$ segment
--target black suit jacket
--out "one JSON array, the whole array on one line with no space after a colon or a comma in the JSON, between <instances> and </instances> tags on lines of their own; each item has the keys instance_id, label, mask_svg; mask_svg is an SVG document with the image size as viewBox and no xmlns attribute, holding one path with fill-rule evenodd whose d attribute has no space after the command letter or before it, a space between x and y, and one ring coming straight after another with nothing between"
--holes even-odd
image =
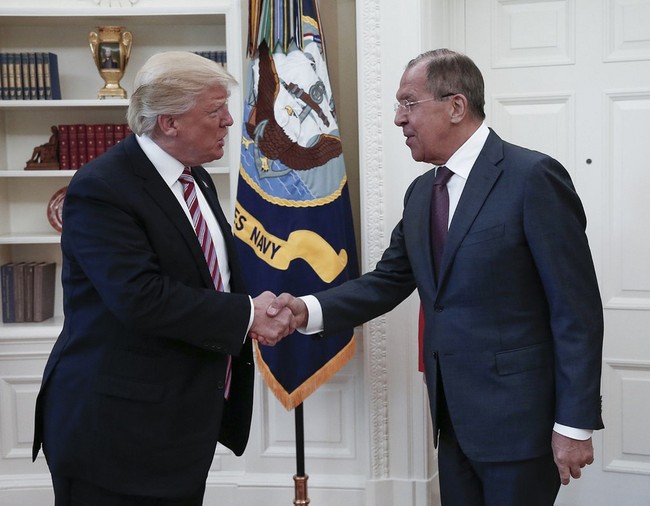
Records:
<instances>
[{"instance_id":1,"label":"black suit jacket","mask_svg":"<svg viewBox=\"0 0 650 506\"><path fill-rule=\"evenodd\" d=\"M585 231L586 221L583 209L566 170L551 157L504 142L492 131L472 169L451 223L441 265L439 284L434 280L430 230L430 208L434 173L433 169L415 180L406 193L402 220L394 229L389 246L375 270L357 279L316 295L322 304L325 334L356 325L391 310L417 287L425 315L424 360L434 431L438 416L437 379L442 377L449 413L460 445L470 458L482 461L514 461L548 454L554 421L575 428L602 429L600 387L603 324L601 300Z\"/></svg>"},{"instance_id":2,"label":"black suit jacket","mask_svg":"<svg viewBox=\"0 0 650 506\"><path fill-rule=\"evenodd\" d=\"M251 418L254 374L251 341L244 339L250 317L250 300L246 294L230 230L222 211L211 178L202 167L192 170L224 233L231 268L231 293L216 293L195 232L174 195L139 146L132 135L83 168L71 180L64 203L62 243L63 261L62 272L65 324L47 363L36 407L34 458L42 444L52 474L83 479L120 493L164 497L194 494L205 482L218 439L240 456L247 443ZM232 388L228 402L224 400L224 383L228 353L234 357Z\"/></svg>"}]
</instances>

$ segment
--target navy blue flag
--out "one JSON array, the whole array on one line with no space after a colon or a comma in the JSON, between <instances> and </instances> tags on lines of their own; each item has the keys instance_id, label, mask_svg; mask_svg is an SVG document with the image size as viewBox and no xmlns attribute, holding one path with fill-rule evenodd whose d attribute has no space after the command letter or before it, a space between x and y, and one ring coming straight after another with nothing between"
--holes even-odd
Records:
<instances>
[{"instance_id":1,"label":"navy blue flag","mask_svg":"<svg viewBox=\"0 0 650 506\"><path fill-rule=\"evenodd\" d=\"M266 290L304 295L337 285L358 275L358 265L346 174L326 60L316 0L251 0L249 4L249 57L247 88L245 93L241 160L234 225L237 246L244 268L249 293L256 295ZM295 332L273 347L255 345L257 362L263 378L286 409L293 409L341 368L355 353L353 328L321 340Z\"/></svg>"}]
</instances>

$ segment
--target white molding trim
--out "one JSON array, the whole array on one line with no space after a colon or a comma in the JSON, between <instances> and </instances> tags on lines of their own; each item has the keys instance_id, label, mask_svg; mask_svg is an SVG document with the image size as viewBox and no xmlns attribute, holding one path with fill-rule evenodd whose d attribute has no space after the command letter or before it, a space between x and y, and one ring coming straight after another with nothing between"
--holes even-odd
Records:
<instances>
[{"instance_id":1,"label":"white molding trim","mask_svg":"<svg viewBox=\"0 0 650 506\"><path fill-rule=\"evenodd\" d=\"M362 270L365 272L372 269L384 250L384 205L382 138L382 112L380 107L382 95L381 52L380 29L381 19L380 0L362 0L357 2L358 82L360 185L362 198L361 215ZM381 317L364 325L364 366L366 373L366 385L369 432L369 479L386 478L389 474L388 435L388 391L386 383L387 370L386 357L386 317Z\"/></svg>"}]
</instances>

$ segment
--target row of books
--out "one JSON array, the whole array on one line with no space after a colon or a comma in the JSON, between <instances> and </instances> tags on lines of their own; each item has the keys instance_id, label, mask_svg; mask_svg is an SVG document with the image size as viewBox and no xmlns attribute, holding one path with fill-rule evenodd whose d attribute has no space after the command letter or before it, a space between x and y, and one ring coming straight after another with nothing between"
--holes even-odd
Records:
<instances>
[{"instance_id":1,"label":"row of books","mask_svg":"<svg viewBox=\"0 0 650 506\"><path fill-rule=\"evenodd\" d=\"M58 146L59 168L63 170L75 170L92 160L126 137L131 131L126 123L118 124L66 124L58 125Z\"/></svg>"},{"instance_id":2,"label":"row of books","mask_svg":"<svg viewBox=\"0 0 650 506\"><path fill-rule=\"evenodd\" d=\"M34 52L10 53L2 52L0 56L0 97L4 100L61 100L61 93L58 66L58 58L56 54L49 52Z\"/></svg>"},{"instance_id":3,"label":"row of books","mask_svg":"<svg viewBox=\"0 0 650 506\"><path fill-rule=\"evenodd\" d=\"M41 322L54 316L54 301L56 262L19 262L3 264L0 269L2 296L2 319L3 323Z\"/></svg>"},{"instance_id":4,"label":"row of books","mask_svg":"<svg viewBox=\"0 0 650 506\"><path fill-rule=\"evenodd\" d=\"M227 55L226 51L195 51L194 53L216 62L220 64L225 67L227 63Z\"/></svg>"}]
</instances>

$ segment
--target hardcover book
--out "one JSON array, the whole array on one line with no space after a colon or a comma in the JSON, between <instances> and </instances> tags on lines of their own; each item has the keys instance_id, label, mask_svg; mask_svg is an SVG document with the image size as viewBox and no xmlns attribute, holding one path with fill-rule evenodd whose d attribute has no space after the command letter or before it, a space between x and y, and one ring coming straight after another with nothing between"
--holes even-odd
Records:
<instances>
[{"instance_id":1,"label":"hardcover book","mask_svg":"<svg viewBox=\"0 0 650 506\"><path fill-rule=\"evenodd\" d=\"M31 100L31 92L30 85L29 72L28 53L20 53L20 58L22 70L22 92L24 100Z\"/></svg>"},{"instance_id":2,"label":"hardcover book","mask_svg":"<svg viewBox=\"0 0 650 506\"><path fill-rule=\"evenodd\" d=\"M13 269L13 296L15 316L15 323L25 322L25 308L24 285L24 271L25 265L24 261L19 263L15 263Z\"/></svg>"},{"instance_id":3,"label":"hardcover book","mask_svg":"<svg viewBox=\"0 0 650 506\"><path fill-rule=\"evenodd\" d=\"M3 100L7 99L6 91L8 87L8 74L6 54L4 53L0 53L0 98Z\"/></svg>"},{"instance_id":4,"label":"hardcover book","mask_svg":"<svg viewBox=\"0 0 650 506\"><path fill-rule=\"evenodd\" d=\"M42 52L35 53L36 67L37 85L38 99L41 100L45 99L45 86L44 71L43 54Z\"/></svg>"},{"instance_id":5,"label":"hardcover book","mask_svg":"<svg viewBox=\"0 0 650 506\"><path fill-rule=\"evenodd\" d=\"M79 142L78 131L76 125L68 125L69 139L69 151L70 169L76 170L80 167L79 156Z\"/></svg>"},{"instance_id":6,"label":"hardcover book","mask_svg":"<svg viewBox=\"0 0 650 506\"><path fill-rule=\"evenodd\" d=\"M34 275L34 270L35 262L26 262L24 268L24 322L34 322L34 293L33 289Z\"/></svg>"},{"instance_id":7,"label":"hardcover book","mask_svg":"<svg viewBox=\"0 0 650 506\"><path fill-rule=\"evenodd\" d=\"M59 134L58 138L59 150L59 168L62 170L71 170L70 157L70 136L69 129L70 131L70 126L66 124L58 125L58 130Z\"/></svg>"},{"instance_id":8,"label":"hardcover book","mask_svg":"<svg viewBox=\"0 0 650 506\"><path fill-rule=\"evenodd\" d=\"M0 276L2 300L2 321L5 323L15 323L14 291L13 280L13 273L14 263L8 263L0 266Z\"/></svg>"},{"instance_id":9,"label":"hardcover book","mask_svg":"<svg viewBox=\"0 0 650 506\"><path fill-rule=\"evenodd\" d=\"M43 62L45 86L45 100L61 100L61 91L60 87L57 55L53 53L43 53Z\"/></svg>"},{"instance_id":10,"label":"hardcover book","mask_svg":"<svg viewBox=\"0 0 650 506\"><path fill-rule=\"evenodd\" d=\"M52 262L41 262L34 265L34 322L40 322L50 318L54 315L54 305L55 283L56 263Z\"/></svg>"},{"instance_id":11,"label":"hardcover book","mask_svg":"<svg viewBox=\"0 0 650 506\"><path fill-rule=\"evenodd\" d=\"M73 127L76 129L77 133L78 155L79 165L79 168L88 162L87 143L87 129L85 124L78 124Z\"/></svg>"},{"instance_id":12,"label":"hardcover book","mask_svg":"<svg viewBox=\"0 0 650 506\"><path fill-rule=\"evenodd\" d=\"M94 127L95 136L96 156L101 155L106 149L106 139L105 134L106 130L104 124L95 124Z\"/></svg>"},{"instance_id":13,"label":"hardcover book","mask_svg":"<svg viewBox=\"0 0 650 506\"><path fill-rule=\"evenodd\" d=\"M126 133L126 129L124 124L115 124L114 127L114 139L116 145L118 143L125 138Z\"/></svg>"},{"instance_id":14,"label":"hardcover book","mask_svg":"<svg viewBox=\"0 0 650 506\"><path fill-rule=\"evenodd\" d=\"M16 87L16 100L23 100L24 98L23 70L22 63L22 53L14 53L14 68Z\"/></svg>"},{"instance_id":15,"label":"hardcover book","mask_svg":"<svg viewBox=\"0 0 650 506\"><path fill-rule=\"evenodd\" d=\"M27 54L28 64L29 86L30 92L30 96L32 100L39 100L37 80L36 63L36 54L32 52Z\"/></svg>"},{"instance_id":16,"label":"hardcover book","mask_svg":"<svg viewBox=\"0 0 650 506\"><path fill-rule=\"evenodd\" d=\"M94 125L86 125L86 143L87 157L88 161L90 161L97 157L96 135Z\"/></svg>"},{"instance_id":17,"label":"hardcover book","mask_svg":"<svg viewBox=\"0 0 650 506\"><path fill-rule=\"evenodd\" d=\"M111 148L115 143L115 137L114 133L115 129L115 125L113 124L106 124L104 125L105 133L105 149L107 150Z\"/></svg>"},{"instance_id":18,"label":"hardcover book","mask_svg":"<svg viewBox=\"0 0 650 506\"><path fill-rule=\"evenodd\" d=\"M8 81L8 99L12 100L16 100L15 78L14 53L7 53L7 59Z\"/></svg>"},{"instance_id":19,"label":"hardcover book","mask_svg":"<svg viewBox=\"0 0 650 506\"><path fill-rule=\"evenodd\" d=\"M14 72L15 86L15 97L18 101L23 99L23 87L22 70L21 53L13 53Z\"/></svg>"}]
</instances>

